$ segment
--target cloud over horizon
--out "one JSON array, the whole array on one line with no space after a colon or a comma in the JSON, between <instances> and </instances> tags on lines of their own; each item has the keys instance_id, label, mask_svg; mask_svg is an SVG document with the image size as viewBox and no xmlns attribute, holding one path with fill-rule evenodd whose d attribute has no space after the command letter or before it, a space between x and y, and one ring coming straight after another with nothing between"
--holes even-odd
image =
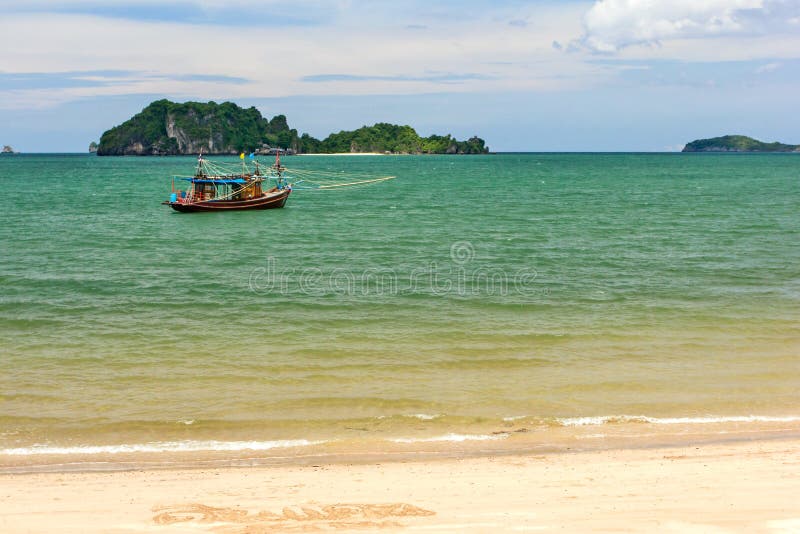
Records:
<instances>
[{"instance_id":1,"label":"cloud over horizon","mask_svg":"<svg viewBox=\"0 0 800 534\"><path fill-rule=\"evenodd\" d=\"M797 17L800 12L800 0L597 0L584 16L584 35L570 43L573 50L583 48L596 53L613 53L632 46L658 46L665 41L686 38L704 38L736 35L752 37L790 31L800 31Z\"/></svg>"}]
</instances>

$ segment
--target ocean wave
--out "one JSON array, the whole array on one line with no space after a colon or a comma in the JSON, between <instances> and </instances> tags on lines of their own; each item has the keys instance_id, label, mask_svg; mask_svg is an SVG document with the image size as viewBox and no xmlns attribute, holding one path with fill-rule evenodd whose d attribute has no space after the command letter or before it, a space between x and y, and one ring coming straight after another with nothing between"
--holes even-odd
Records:
<instances>
[{"instance_id":1,"label":"ocean wave","mask_svg":"<svg viewBox=\"0 0 800 534\"><path fill-rule=\"evenodd\" d=\"M772 422L800 422L800 416L758 416L754 415L742 416L718 416L661 418L640 415L636 416L630 415L577 417L565 418L557 418L556 423L561 426L588 426L619 423L644 423L665 425L676 424L700 424L733 423Z\"/></svg>"},{"instance_id":2,"label":"ocean wave","mask_svg":"<svg viewBox=\"0 0 800 534\"><path fill-rule=\"evenodd\" d=\"M486 435L468 435L451 433L446 435L423 438L394 438L387 440L396 443L409 443L432 442L438 442L449 441L453 442L474 441L486 441L504 439L508 437L508 434Z\"/></svg>"},{"instance_id":3,"label":"ocean wave","mask_svg":"<svg viewBox=\"0 0 800 534\"><path fill-rule=\"evenodd\" d=\"M415 414L405 414L401 417L412 418L422 420L432 420L443 417L445 416L442 414L430 414L419 413Z\"/></svg>"},{"instance_id":4,"label":"ocean wave","mask_svg":"<svg viewBox=\"0 0 800 534\"><path fill-rule=\"evenodd\" d=\"M107 454L130 453L144 453L222 451L226 452L245 451L262 451L280 448L302 447L325 443L325 441L312 441L301 439L299 440L256 441L185 441L159 442L136 444L72 446L65 447L42 445L34 445L30 447L2 449L0 454L7 455L47 455L70 454Z\"/></svg>"},{"instance_id":5,"label":"ocean wave","mask_svg":"<svg viewBox=\"0 0 800 534\"><path fill-rule=\"evenodd\" d=\"M376 416L375 419L381 420L390 419L396 417L417 419L420 420L432 420L444 417L446 416L443 414L433 414L418 413L414 414L387 415Z\"/></svg>"}]
</instances>

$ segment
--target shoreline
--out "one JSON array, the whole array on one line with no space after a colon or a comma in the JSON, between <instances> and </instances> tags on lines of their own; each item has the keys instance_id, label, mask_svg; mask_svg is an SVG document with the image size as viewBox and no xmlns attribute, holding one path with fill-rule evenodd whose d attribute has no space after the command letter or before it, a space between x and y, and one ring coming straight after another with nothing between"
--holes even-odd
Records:
<instances>
[{"instance_id":1,"label":"shoreline","mask_svg":"<svg viewBox=\"0 0 800 534\"><path fill-rule=\"evenodd\" d=\"M709 446L757 441L800 440L800 421L794 417L776 421L708 423L702 424L691 423L660 425L641 423L586 425L544 429L515 426L485 434L451 433L429 437L420 436L414 439L389 439L377 436L354 438L270 441L153 441L137 444L49 447L41 446L13 449L0 449L0 474L107 472L121 471L253 467L298 467L317 463L336 464L360 464L372 462L404 462L422 458L434 462L455 458L478 458L495 456L534 455L550 455L627 450L639 450L700 445Z\"/></svg>"},{"instance_id":2,"label":"shoreline","mask_svg":"<svg viewBox=\"0 0 800 534\"><path fill-rule=\"evenodd\" d=\"M397 529L483 532L516 529L547 530L566 527L571 530L621 529L643 531L770 530L780 532L800 528L800 509L794 499L800 492L800 439L794 438L674 447L537 454L520 454L355 463L321 463L305 465L67 473L0 474L4 491L0 493L0 527L4 532L47 531L138 532L143 530L248 532L335 529L339 531Z\"/></svg>"}]
</instances>

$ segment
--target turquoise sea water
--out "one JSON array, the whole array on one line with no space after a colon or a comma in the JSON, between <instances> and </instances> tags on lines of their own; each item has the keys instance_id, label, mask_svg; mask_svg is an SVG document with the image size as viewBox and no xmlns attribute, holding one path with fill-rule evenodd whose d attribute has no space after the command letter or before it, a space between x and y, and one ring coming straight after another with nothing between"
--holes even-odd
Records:
<instances>
[{"instance_id":1,"label":"turquoise sea water","mask_svg":"<svg viewBox=\"0 0 800 534\"><path fill-rule=\"evenodd\" d=\"M356 450L379 451L410 444L525 440L532 447L581 433L601 439L615 433L644 435L668 427L691 433L700 428L795 430L800 422L800 161L797 155L628 154L503 154L471 157L426 156L296 157L283 161L290 168L398 176L395 180L364 187L293 193L284 209L255 212L180 214L159 203L169 195L171 175L191 173L195 158L101 158L85 155L27 155L0 157L1 211L0 244L0 462L13 463L20 457L121 452L220 451Z\"/></svg>"}]
</instances>

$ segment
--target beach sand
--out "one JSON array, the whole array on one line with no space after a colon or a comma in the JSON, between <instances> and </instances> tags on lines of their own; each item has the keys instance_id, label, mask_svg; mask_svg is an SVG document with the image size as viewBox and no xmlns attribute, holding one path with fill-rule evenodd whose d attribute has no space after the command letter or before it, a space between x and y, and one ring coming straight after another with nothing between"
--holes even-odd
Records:
<instances>
[{"instance_id":1,"label":"beach sand","mask_svg":"<svg viewBox=\"0 0 800 534\"><path fill-rule=\"evenodd\" d=\"M302 156L382 156L387 154L379 152L351 152L349 153L308 153L296 154Z\"/></svg>"},{"instance_id":2,"label":"beach sand","mask_svg":"<svg viewBox=\"0 0 800 534\"><path fill-rule=\"evenodd\" d=\"M268 467L100 472L7 474L0 476L0 532L238 532L419 530L441 532L546 531L551 530L582 531L597 530L655 532L800 532L800 446L799 440L765 440L693 446L524 455L394 461L378 463L324 464Z\"/></svg>"}]
</instances>

